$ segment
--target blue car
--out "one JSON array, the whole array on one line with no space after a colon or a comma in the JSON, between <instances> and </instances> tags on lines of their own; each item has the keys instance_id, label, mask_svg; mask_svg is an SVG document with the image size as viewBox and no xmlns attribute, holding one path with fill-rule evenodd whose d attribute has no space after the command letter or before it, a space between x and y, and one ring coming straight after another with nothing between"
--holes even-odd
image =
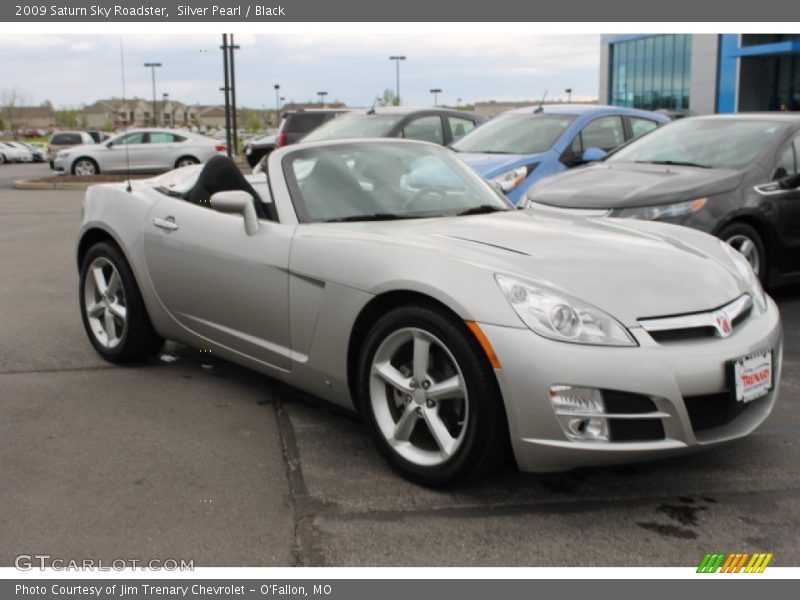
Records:
<instances>
[{"instance_id":1,"label":"blue car","mask_svg":"<svg viewBox=\"0 0 800 600\"><path fill-rule=\"evenodd\" d=\"M462 159L485 178L492 181L515 203L521 201L527 189L535 182L542 178L582 164L602 159L609 151L670 121L667 116L647 111L614 106L560 104L529 107L508 111L499 115L452 144L451 148L460 153Z\"/></svg>"}]
</instances>

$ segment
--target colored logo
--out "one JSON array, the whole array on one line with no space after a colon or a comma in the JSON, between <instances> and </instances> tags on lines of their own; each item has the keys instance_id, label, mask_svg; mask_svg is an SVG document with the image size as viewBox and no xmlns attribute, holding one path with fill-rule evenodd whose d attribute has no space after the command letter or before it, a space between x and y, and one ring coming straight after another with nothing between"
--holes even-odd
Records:
<instances>
[{"instance_id":1,"label":"colored logo","mask_svg":"<svg viewBox=\"0 0 800 600\"><path fill-rule=\"evenodd\" d=\"M706 553L696 572L701 573L763 573L773 557L773 553L756 553L752 554L744 553L733 553L729 554L723 553Z\"/></svg>"},{"instance_id":2,"label":"colored logo","mask_svg":"<svg viewBox=\"0 0 800 600\"><path fill-rule=\"evenodd\" d=\"M714 314L715 324L718 333L720 337L727 337L731 335L732 331L732 326L729 318L727 314L723 311L719 311Z\"/></svg>"}]
</instances>

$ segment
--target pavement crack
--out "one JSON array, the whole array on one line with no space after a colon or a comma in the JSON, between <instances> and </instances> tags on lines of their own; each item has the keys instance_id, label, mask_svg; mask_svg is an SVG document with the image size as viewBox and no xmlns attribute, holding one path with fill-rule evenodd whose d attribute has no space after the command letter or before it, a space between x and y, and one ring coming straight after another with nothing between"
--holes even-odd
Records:
<instances>
[{"instance_id":1,"label":"pavement crack","mask_svg":"<svg viewBox=\"0 0 800 600\"><path fill-rule=\"evenodd\" d=\"M317 536L314 525L314 520L321 507L309 494L303 473L299 450L295 433L290 417L284 408L284 400L280 384L273 388L274 405L277 423L283 450L283 454L287 475L290 499L294 516L294 531L293 566L323 566L324 562L322 553L318 549L314 541Z\"/></svg>"}]
</instances>

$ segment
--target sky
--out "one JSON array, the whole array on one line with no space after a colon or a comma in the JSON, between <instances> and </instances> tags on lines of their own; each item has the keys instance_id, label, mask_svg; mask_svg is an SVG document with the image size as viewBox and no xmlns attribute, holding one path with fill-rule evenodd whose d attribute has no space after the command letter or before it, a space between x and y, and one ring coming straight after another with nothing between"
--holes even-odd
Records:
<instances>
[{"instance_id":1,"label":"sky","mask_svg":"<svg viewBox=\"0 0 800 600\"><path fill-rule=\"evenodd\" d=\"M600 43L598 34L463 35L399 34L380 35L288 34L253 35L248 33L234 36L240 48L235 57L238 106L273 108L275 104L274 84L278 83L287 102L317 101L317 91L328 91L327 101L338 100L352 106L367 106L386 89L395 88L395 66L389 55L405 55L408 59L400 64L400 93L404 105L432 105L431 88L440 88L439 103L455 105L459 97L464 102L538 99L548 89L548 98L566 98L565 88L573 88L573 100L597 98ZM221 35L86 35L4 35L0 37L0 53L5 57L0 82L0 94L14 88L32 105L49 100L58 108L75 108L101 98L122 96L120 38L123 46L127 97L152 98L150 71L142 65L146 62L160 62L164 65L155 71L158 100L165 91L173 99L193 104L221 104L223 81Z\"/></svg>"}]
</instances>

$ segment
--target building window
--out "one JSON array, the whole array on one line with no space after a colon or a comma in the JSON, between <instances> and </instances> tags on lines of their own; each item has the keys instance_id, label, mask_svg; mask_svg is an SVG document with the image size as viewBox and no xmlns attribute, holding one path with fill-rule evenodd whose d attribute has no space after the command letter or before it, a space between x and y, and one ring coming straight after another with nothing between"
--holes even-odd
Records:
<instances>
[{"instance_id":1,"label":"building window","mask_svg":"<svg viewBox=\"0 0 800 600\"><path fill-rule=\"evenodd\" d=\"M681 110L689 108L689 93L691 69L691 35L680 34L676 35L659 35L617 42L610 44L609 79L609 104L652 110L661 109Z\"/></svg>"}]
</instances>

